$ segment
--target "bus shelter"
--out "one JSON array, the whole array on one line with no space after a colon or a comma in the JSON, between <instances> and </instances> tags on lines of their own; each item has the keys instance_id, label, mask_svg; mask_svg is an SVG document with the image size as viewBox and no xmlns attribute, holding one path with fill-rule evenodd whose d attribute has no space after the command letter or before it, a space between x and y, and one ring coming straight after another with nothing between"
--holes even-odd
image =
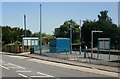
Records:
<instances>
[{"instance_id":1,"label":"bus shelter","mask_svg":"<svg viewBox=\"0 0 120 79\"><path fill-rule=\"evenodd\" d=\"M39 38L37 37L24 37L22 40L22 44L23 52L27 50L30 50L31 47L34 48L34 52L38 52L40 49L39 42Z\"/></svg>"}]
</instances>

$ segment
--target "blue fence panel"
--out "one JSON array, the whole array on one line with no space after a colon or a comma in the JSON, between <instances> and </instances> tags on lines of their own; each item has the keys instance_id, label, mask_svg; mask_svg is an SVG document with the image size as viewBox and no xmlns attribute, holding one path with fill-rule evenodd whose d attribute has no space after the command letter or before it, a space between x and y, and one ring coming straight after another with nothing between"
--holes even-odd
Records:
<instances>
[{"instance_id":1,"label":"blue fence panel","mask_svg":"<svg viewBox=\"0 0 120 79\"><path fill-rule=\"evenodd\" d=\"M68 38L58 38L54 39L51 39L50 42L50 52L66 52L70 51L70 39Z\"/></svg>"}]
</instances>

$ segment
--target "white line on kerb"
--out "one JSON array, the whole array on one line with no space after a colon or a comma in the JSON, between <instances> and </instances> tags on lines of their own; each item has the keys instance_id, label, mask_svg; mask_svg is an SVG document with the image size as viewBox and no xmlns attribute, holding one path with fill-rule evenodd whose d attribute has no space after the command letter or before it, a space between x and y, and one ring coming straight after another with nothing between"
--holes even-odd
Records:
<instances>
[{"instance_id":1,"label":"white line on kerb","mask_svg":"<svg viewBox=\"0 0 120 79\"><path fill-rule=\"evenodd\" d=\"M29 77L23 74L19 73L17 74L23 77Z\"/></svg>"},{"instance_id":2,"label":"white line on kerb","mask_svg":"<svg viewBox=\"0 0 120 79\"><path fill-rule=\"evenodd\" d=\"M38 74L43 75L47 77L55 77L44 73L38 72L37 71Z\"/></svg>"},{"instance_id":3,"label":"white line on kerb","mask_svg":"<svg viewBox=\"0 0 120 79\"><path fill-rule=\"evenodd\" d=\"M9 69L5 67L0 65L1 67L7 70L9 70Z\"/></svg>"}]
</instances>

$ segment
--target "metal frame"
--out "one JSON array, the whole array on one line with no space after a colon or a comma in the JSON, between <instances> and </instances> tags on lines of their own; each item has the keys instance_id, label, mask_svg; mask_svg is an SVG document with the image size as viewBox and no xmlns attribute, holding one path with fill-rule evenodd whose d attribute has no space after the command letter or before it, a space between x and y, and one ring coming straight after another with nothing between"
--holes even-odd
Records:
<instances>
[{"instance_id":1,"label":"metal frame","mask_svg":"<svg viewBox=\"0 0 120 79\"><path fill-rule=\"evenodd\" d=\"M93 56L93 33L95 32L99 32L100 33L104 31L92 31L91 34L91 59Z\"/></svg>"}]
</instances>

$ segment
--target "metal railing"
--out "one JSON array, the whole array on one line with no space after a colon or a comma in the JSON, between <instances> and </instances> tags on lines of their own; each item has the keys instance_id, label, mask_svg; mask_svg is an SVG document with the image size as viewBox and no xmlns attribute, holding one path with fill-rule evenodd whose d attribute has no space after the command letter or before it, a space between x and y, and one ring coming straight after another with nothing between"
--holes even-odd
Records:
<instances>
[{"instance_id":1,"label":"metal railing","mask_svg":"<svg viewBox=\"0 0 120 79\"><path fill-rule=\"evenodd\" d=\"M87 63L99 64L103 65L118 66L120 65L118 65L119 63L119 59L117 58L119 58L117 54L115 55L114 56L111 52L111 57L109 61L109 54L103 51L102 51L99 53L93 50L93 56L91 59L91 54L90 50L86 49L82 49L82 51L81 53L79 49L73 49L71 54L69 51L55 52L50 52L50 47L48 46L43 46L42 49L42 55L53 57L67 60L77 61Z\"/></svg>"}]
</instances>

